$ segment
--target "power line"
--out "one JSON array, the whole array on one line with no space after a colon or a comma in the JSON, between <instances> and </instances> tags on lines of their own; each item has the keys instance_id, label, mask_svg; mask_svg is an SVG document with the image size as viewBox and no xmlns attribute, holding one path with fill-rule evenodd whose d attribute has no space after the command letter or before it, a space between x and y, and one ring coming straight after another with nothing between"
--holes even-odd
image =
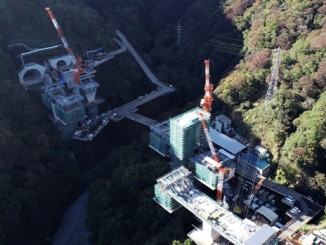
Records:
<instances>
[{"instance_id":1,"label":"power line","mask_svg":"<svg viewBox=\"0 0 326 245\"><path fill-rule=\"evenodd\" d=\"M213 49L219 52L228 53L228 54L240 56L240 52L242 48L242 46L238 44L227 41L219 40L221 39L212 38L210 41L212 46L215 48Z\"/></svg>"},{"instance_id":2,"label":"power line","mask_svg":"<svg viewBox=\"0 0 326 245\"><path fill-rule=\"evenodd\" d=\"M220 35L215 34L211 34L213 35L220 38L226 38L224 39L234 40L242 43L244 41L239 39L233 38L232 38Z\"/></svg>"},{"instance_id":3,"label":"power line","mask_svg":"<svg viewBox=\"0 0 326 245\"><path fill-rule=\"evenodd\" d=\"M216 44L223 45L235 48L236 49L237 49L241 50L242 48L242 46L237 44L229 43L224 41L213 39L212 38L211 42Z\"/></svg>"},{"instance_id":4,"label":"power line","mask_svg":"<svg viewBox=\"0 0 326 245\"><path fill-rule=\"evenodd\" d=\"M239 53L241 49L238 48L230 45L225 44L221 44L217 43L216 44L212 44L214 47L221 48L229 49L231 51L235 51L233 52Z\"/></svg>"},{"instance_id":5,"label":"power line","mask_svg":"<svg viewBox=\"0 0 326 245\"><path fill-rule=\"evenodd\" d=\"M238 53L237 53L226 50L216 48L213 50L220 52L229 54L237 56L242 56Z\"/></svg>"}]
</instances>

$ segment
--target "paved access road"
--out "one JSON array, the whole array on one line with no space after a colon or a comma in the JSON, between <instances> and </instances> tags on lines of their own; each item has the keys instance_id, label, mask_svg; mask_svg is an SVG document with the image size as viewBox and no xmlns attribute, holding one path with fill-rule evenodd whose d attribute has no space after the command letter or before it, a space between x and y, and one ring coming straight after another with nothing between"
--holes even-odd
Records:
<instances>
[{"instance_id":1,"label":"paved access road","mask_svg":"<svg viewBox=\"0 0 326 245\"><path fill-rule=\"evenodd\" d=\"M118 121L126 117L130 119L143 124L147 126L152 126L158 123L151 119L136 113L135 112L139 106L157 98L176 91L176 89L171 86L164 83L157 78L152 72L139 55L129 42L125 36L118 30L116 30L116 36L120 39L121 43L120 45L127 48L127 49L132 55L144 72L148 77L151 82L157 86L157 89L148 94L141 96L137 99L130 102L116 109L109 113L110 119L114 121Z\"/></svg>"},{"instance_id":2,"label":"paved access road","mask_svg":"<svg viewBox=\"0 0 326 245\"><path fill-rule=\"evenodd\" d=\"M308 222L320 212L323 208L322 206L307 198L301 194L289 188L271 181L266 178L263 183L263 186L283 196L292 196L298 202L298 208L302 211L298 214L279 231L278 238L281 240L285 239L285 238L290 236L301 227ZM253 173L248 173L248 171L241 171L241 168L236 171L239 175L241 175L249 179L255 179L255 183L260 181L260 176L252 177Z\"/></svg>"}]
</instances>

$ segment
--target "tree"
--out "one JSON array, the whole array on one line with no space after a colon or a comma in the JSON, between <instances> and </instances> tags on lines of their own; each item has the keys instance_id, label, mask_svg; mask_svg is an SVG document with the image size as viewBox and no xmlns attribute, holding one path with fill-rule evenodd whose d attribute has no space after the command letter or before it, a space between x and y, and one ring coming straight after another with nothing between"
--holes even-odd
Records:
<instances>
[{"instance_id":1,"label":"tree","mask_svg":"<svg viewBox=\"0 0 326 245\"><path fill-rule=\"evenodd\" d=\"M265 67L268 64L270 56L270 51L266 49L262 50L261 50L257 52L256 52L249 62L248 65L248 67L252 70L260 69Z\"/></svg>"}]
</instances>

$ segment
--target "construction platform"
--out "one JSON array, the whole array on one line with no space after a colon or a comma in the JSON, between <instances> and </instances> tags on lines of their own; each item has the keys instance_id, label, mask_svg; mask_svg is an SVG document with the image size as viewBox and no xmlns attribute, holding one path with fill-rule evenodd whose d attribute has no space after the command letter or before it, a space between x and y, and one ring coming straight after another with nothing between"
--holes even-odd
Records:
<instances>
[{"instance_id":1,"label":"construction platform","mask_svg":"<svg viewBox=\"0 0 326 245\"><path fill-rule=\"evenodd\" d=\"M155 99L168 94L175 92L176 88L172 87L172 85L168 85L159 80L152 72L136 51L132 46L124 35L118 30L116 32L116 38L113 39L120 47L120 49L107 54L115 55L125 51L129 51L140 67L147 76L151 82L157 86L155 90L151 91L151 93L142 96L119 107L112 110L109 110L103 113L108 120L112 122L118 122L126 118L140 123L149 127L154 127L159 123L154 120L144 116L136 113L138 107ZM108 122L103 126L96 128L95 134L90 132L91 130L80 127L74 133L73 138L79 140L92 140L104 127ZM97 66L99 63L95 61L92 61L93 66ZM88 131L91 133L88 133L83 136L79 133ZM91 118L93 120L92 116Z\"/></svg>"},{"instance_id":2,"label":"construction platform","mask_svg":"<svg viewBox=\"0 0 326 245\"><path fill-rule=\"evenodd\" d=\"M109 115L105 113L100 114L102 115L98 115L91 117L89 117L83 121L76 131L74 133L72 137L74 139L84 141L92 141L97 135L109 122Z\"/></svg>"},{"instance_id":3,"label":"construction platform","mask_svg":"<svg viewBox=\"0 0 326 245\"><path fill-rule=\"evenodd\" d=\"M158 186L157 186L164 195L169 196L178 204L186 208L196 216L200 220L203 222L203 229L197 228L188 235L198 244L206 245L211 244L220 236L235 244L244 244L249 245L253 244L258 245L267 243L274 239L276 231L267 225L259 227L254 223L246 219L242 220L231 212L220 205L215 201L199 190L195 188L192 182L192 175L190 171L182 166L157 179ZM166 203L160 202L161 198L155 196L155 200L160 203L160 205L170 212L177 206L166 206Z\"/></svg>"}]
</instances>

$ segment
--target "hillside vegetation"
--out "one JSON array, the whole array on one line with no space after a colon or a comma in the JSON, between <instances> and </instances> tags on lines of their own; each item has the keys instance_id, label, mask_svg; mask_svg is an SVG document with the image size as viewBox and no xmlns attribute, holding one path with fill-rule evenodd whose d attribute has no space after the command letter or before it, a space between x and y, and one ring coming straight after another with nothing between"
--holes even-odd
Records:
<instances>
[{"instance_id":1,"label":"hillside vegetation","mask_svg":"<svg viewBox=\"0 0 326 245\"><path fill-rule=\"evenodd\" d=\"M80 171L80 166L74 162L69 146L61 141L57 136L53 126L48 119L48 113L46 109L20 86L12 61L7 52L7 44L13 42L25 42L32 47L42 47L48 44L57 42L57 34L45 10L37 1L3 0L0 4L1 15L0 24L0 163L0 244L46 244L50 242L55 231L66 208L79 192L81 184ZM101 18L85 5L64 1L57 1L52 4L53 10L58 16L58 20L67 34L67 38L74 47L81 46L87 46L91 41L89 37L79 35L86 32L97 33L102 30L95 28L100 22ZM95 34L93 41L96 43L97 38ZM78 24L79 28L74 28Z\"/></svg>"},{"instance_id":2,"label":"hillside vegetation","mask_svg":"<svg viewBox=\"0 0 326 245\"><path fill-rule=\"evenodd\" d=\"M204 82L204 58L211 58L212 78L217 81L217 71L221 76L231 63L235 64L238 58L229 54L217 55L212 46L210 40L213 34L221 34L241 38L230 21L225 18L221 7L213 0L194 0L168 1L164 0L136 1L97 1L87 0L88 4L97 10L102 17L111 25L125 33L127 37L141 55L152 70L163 81L172 84L178 88L179 100L175 102L176 106L183 108L187 103L199 104L198 97L202 95ZM93 244L182 244L175 239L186 240L186 234L192 229L193 219L191 213L183 209L171 215L153 201L153 187L157 178L169 170L169 165L161 159L144 144L148 139L148 131L145 136L129 146L118 148L109 153L99 171L99 180L91 184L91 194L88 223L91 233L90 239ZM175 29L179 20L183 28L182 45L177 47ZM187 239L184 244L192 244Z\"/></svg>"},{"instance_id":3,"label":"hillside vegetation","mask_svg":"<svg viewBox=\"0 0 326 245\"><path fill-rule=\"evenodd\" d=\"M235 68L222 80L221 84L215 91L216 96L235 109L234 116L243 118L244 125L239 127L245 134L258 140L272 152L274 164L278 164L275 180L287 185L293 186L310 195L326 197L326 166L326 113L325 109L326 61L326 6L324 1L298 1L294 0L280 1L275 0L269 1L260 0L252 1L228 0L223 3L224 12L228 18L232 20L244 37L243 58ZM266 112L263 102L272 68L273 53L277 47L281 47L281 60L278 89ZM321 202L326 200L318 198Z\"/></svg>"},{"instance_id":4,"label":"hillside vegetation","mask_svg":"<svg viewBox=\"0 0 326 245\"><path fill-rule=\"evenodd\" d=\"M6 46L10 43L23 42L32 47L42 47L58 42L57 34L44 8L48 4L54 13L70 45L75 53L82 54L82 50L89 50L102 46L108 51L117 47L111 41L115 29L121 29L153 70L165 82L170 82L180 88L180 95L177 104L181 106L197 97L202 90L203 81L203 59L212 57L208 39L210 35L217 32L234 33L234 28L230 21L226 20L220 7L213 0L197 1L135 1L77 1L73 0L43 1L3 0L0 4L1 15L0 24L0 89L1 93L0 120L1 141L0 164L0 195L2 199L0 213L0 244L40 244L49 243L67 206L78 193L82 181L78 163L74 163L69 157L69 147L57 138L54 128L48 120L46 109L31 97L19 84L13 63L8 54ZM135 97L135 93L144 93L149 86L140 84L143 78L135 64L122 57L117 63L107 66L109 71L114 72L114 76L105 75L106 67L99 69L99 77L103 92L108 91L108 106L115 106ZM153 239L158 239L156 232L164 226L171 236L163 238L169 241L175 237L182 238L183 231L177 231L171 225L160 222L153 230ZM156 177L152 176L145 184L146 193L142 195L153 208L154 212L165 213L151 202L149 191ZM185 30L181 47L176 46L175 27L179 19ZM100 227L93 222L92 231L92 241L108 242L100 239L107 226ZM224 57L228 62L220 58L214 60L221 65L219 73L234 59L230 55ZM145 238L140 229L135 241ZM120 214L123 219L130 213L121 210ZM103 191L101 185L92 192L97 198L96 191ZM210 11L211 15L199 14ZM98 205L95 197L93 206ZM115 184L125 180L117 179ZM147 220L148 228L152 221ZM104 210L98 207L98 213ZM117 237L117 241L122 239Z\"/></svg>"},{"instance_id":5,"label":"hillside vegetation","mask_svg":"<svg viewBox=\"0 0 326 245\"><path fill-rule=\"evenodd\" d=\"M102 46L108 51L117 47L111 41L115 29L120 29L127 37L154 72L163 81L175 85L178 89L178 98L176 111L190 102L196 105L203 93L204 73L203 60L209 58L211 62L211 73L214 84L223 76L221 83L215 91L217 111L231 112L238 129L245 135L259 141L272 152L274 166L278 168L274 176L277 181L298 188L322 201L325 196L326 102L325 83L326 79L325 42L326 7L323 1L227 0L219 2L214 0L71 0L44 1L2 0L0 4L0 173L0 244L49 244L65 210L85 184L80 172L80 166L73 161L69 151L73 147L59 140L47 116L47 110L19 85L13 63L7 52L6 44L14 42L25 42L32 47L41 47L58 41L56 33L43 5L49 4L56 16L70 45L77 54ZM169 244L175 239L185 240L187 232L191 230L192 215L183 209L172 216L152 201L154 180L168 171L168 165L146 147L144 137L127 146L108 151L103 164L95 174L99 179L91 184L91 192L88 223L93 244ZM144 77L135 63L124 58L125 54L114 63L100 68L98 76L109 106L114 106L134 98L136 93L142 93L151 87L140 83ZM272 65L273 51L278 46L282 47L279 88L266 114L262 105ZM215 51L210 39L216 35L236 39L244 39L242 52L238 56ZM177 47L175 29L179 20L183 28L181 45ZM192 244L188 239L183 244ZM115 72L107 76L106 71ZM182 244L176 240L173 244Z\"/></svg>"},{"instance_id":6,"label":"hillside vegetation","mask_svg":"<svg viewBox=\"0 0 326 245\"><path fill-rule=\"evenodd\" d=\"M90 241L95 244L170 244L173 239L185 239L185 236L191 228L192 216L187 210L180 210L174 215L170 215L153 200L153 187L158 177L169 171L169 166L154 153L149 147L138 139L129 145L119 148L113 150L102 165L98 172L99 178L90 186L91 196L89 207L89 217L88 222L91 232Z\"/></svg>"}]
</instances>

